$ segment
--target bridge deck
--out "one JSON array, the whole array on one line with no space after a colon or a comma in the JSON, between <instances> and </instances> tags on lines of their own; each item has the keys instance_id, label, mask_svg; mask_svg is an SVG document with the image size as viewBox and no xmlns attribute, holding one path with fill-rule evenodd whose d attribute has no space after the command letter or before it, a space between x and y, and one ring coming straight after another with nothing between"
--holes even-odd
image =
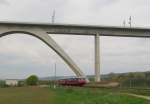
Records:
<instances>
[{"instance_id":1,"label":"bridge deck","mask_svg":"<svg viewBox=\"0 0 150 104\"><path fill-rule=\"evenodd\" d=\"M101 26L87 25L83 25L67 24L56 24L40 23L32 23L10 22L0 22L0 28L3 27L12 28L17 27L17 29L29 28L31 29L32 28L39 28L45 31L50 34L66 34L83 35L94 35L98 33L102 36L117 36L134 37L150 37L150 28L134 28L136 27L132 28L126 27L127 28L122 27L110 26ZM15 30L17 31L19 30Z\"/></svg>"}]
</instances>

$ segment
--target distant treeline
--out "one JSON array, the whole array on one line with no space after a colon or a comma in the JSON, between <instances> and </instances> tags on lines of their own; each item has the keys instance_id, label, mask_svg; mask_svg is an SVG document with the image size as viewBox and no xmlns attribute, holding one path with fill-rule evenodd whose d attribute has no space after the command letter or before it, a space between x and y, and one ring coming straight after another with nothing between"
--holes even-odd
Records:
<instances>
[{"instance_id":1,"label":"distant treeline","mask_svg":"<svg viewBox=\"0 0 150 104\"><path fill-rule=\"evenodd\" d=\"M150 71L146 72L136 72L122 73L119 74L115 73L111 73L107 75L104 77L103 76L103 80L111 81L115 81L119 82L121 87L150 87Z\"/></svg>"}]
</instances>

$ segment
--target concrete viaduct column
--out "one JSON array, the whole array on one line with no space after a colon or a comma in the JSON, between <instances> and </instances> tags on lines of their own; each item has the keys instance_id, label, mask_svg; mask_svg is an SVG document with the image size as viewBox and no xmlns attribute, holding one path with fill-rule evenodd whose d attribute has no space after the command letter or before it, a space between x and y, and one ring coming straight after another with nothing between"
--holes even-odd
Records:
<instances>
[{"instance_id":1,"label":"concrete viaduct column","mask_svg":"<svg viewBox=\"0 0 150 104\"><path fill-rule=\"evenodd\" d=\"M100 82L100 47L99 46L100 42L99 38L99 34L97 33L95 36L95 82Z\"/></svg>"}]
</instances>

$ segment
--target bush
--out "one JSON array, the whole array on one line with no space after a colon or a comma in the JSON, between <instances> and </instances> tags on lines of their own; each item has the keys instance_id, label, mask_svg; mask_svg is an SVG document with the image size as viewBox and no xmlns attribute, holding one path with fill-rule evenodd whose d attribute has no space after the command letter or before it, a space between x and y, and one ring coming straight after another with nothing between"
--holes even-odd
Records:
<instances>
[{"instance_id":1,"label":"bush","mask_svg":"<svg viewBox=\"0 0 150 104\"><path fill-rule=\"evenodd\" d=\"M18 87L22 87L25 86L25 82L23 81L19 81L18 83Z\"/></svg>"},{"instance_id":2,"label":"bush","mask_svg":"<svg viewBox=\"0 0 150 104\"><path fill-rule=\"evenodd\" d=\"M36 85L38 84L38 80L39 80L37 76L36 75L33 75L29 76L26 80L26 84L31 86Z\"/></svg>"},{"instance_id":3,"label":"bush","mask_svg":"<svg viewBox=\"0 0 150 104\"><path fill-rule=\"evenodd\" d=\"M0 80L0 88L6 87L6 85L5 81Z\"/></svg>"}]
</instances>

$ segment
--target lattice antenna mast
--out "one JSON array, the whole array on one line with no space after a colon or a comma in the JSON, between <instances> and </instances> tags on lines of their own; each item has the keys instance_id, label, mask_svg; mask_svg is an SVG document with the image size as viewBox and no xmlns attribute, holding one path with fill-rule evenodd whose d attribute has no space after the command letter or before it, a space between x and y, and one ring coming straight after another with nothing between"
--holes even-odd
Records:
<instances>
[{"instance_id":1,"label":"lattice antenna mast","mask_svg":"<svg viewBox=\"0 0 150 104\"><path fill-rule=\"evenodd\" d=\"M132 23L132 17L130 15L129 19L129 23L131 29Z\"/></svg>"},{"instance_id":2,"label":"lattice antenna mast","mask_svg":"<svg viewBox=\"0 0 150 104\"><path fill-rule=\"evenodd\" d=\"M52 23L55 23L55 11L54 9L52 16Z\"/></svg>"},{"instance_id":3,"label":"lattice antenna mast","mask_svg":"<svg viewBox=\"0 0 150 104\"><path fill-rule=\"evenodd\" d=\"M123 23L123 27L127 26L126 25L126 21L124 19Z\"/></svg>"}]
</instances>

